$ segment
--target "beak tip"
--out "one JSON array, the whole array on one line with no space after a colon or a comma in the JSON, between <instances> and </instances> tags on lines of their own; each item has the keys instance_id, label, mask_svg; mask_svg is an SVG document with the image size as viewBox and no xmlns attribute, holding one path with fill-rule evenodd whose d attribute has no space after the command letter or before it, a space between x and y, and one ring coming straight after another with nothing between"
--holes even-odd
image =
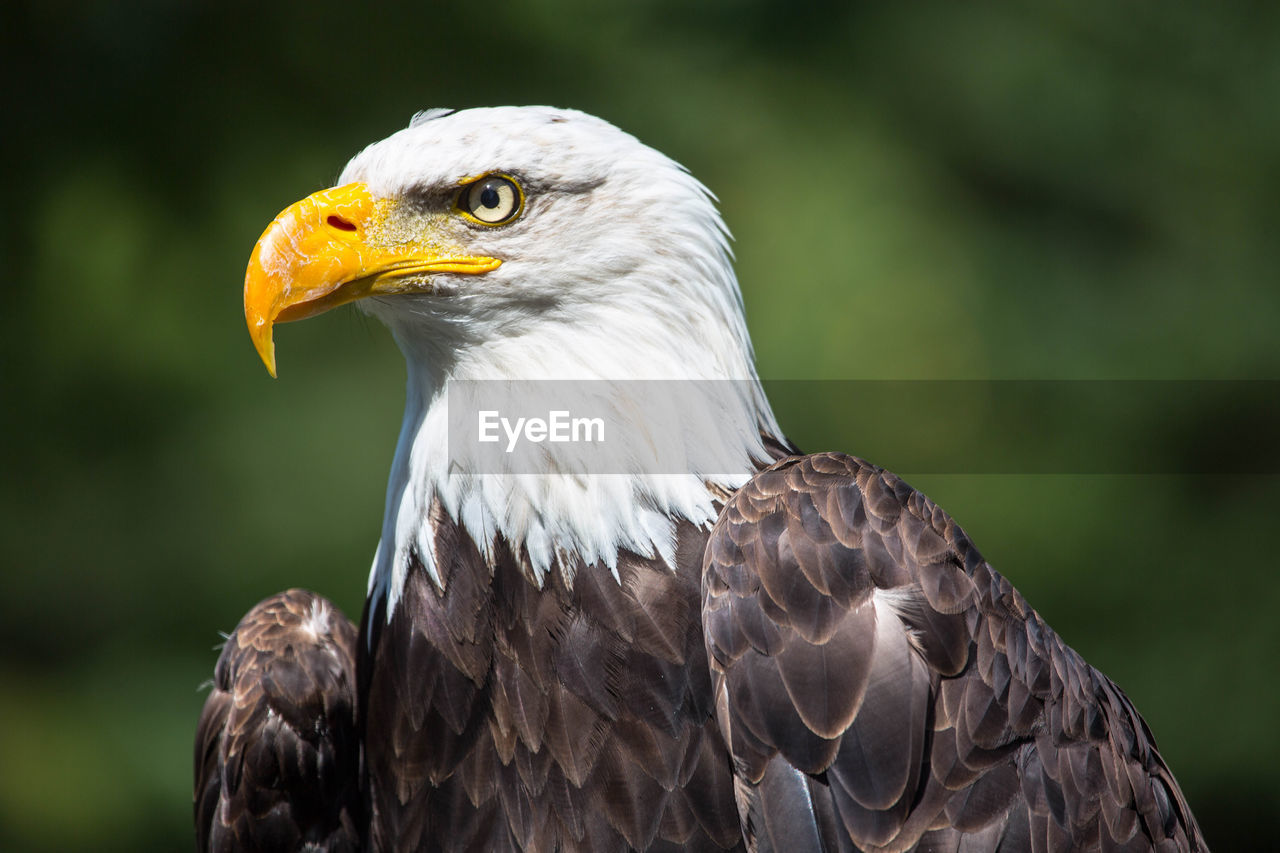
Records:
<instances>
[{"instance_id":1,"label":"beak tip","mask_svg":"<svg viewBox=\"0 0 1280 853\"><path fill-rule=\"evenodd\" d=\"M259 354L269 374L273 379L277 378L277 369L273 341L267 339L264 346L259 349Z\"/></svg>"},{"instance_id":2,"label":"beak tip","mask_svg":"<svg viewBox=\"0 0 1280 853\"><path fill-rule=\"evenodd\" d=\"M256 350L271 377L277 378L275 351L272 324L261 319L256 323L251 320L249 324L250 335Z\"/></svg>"}]
</instances>

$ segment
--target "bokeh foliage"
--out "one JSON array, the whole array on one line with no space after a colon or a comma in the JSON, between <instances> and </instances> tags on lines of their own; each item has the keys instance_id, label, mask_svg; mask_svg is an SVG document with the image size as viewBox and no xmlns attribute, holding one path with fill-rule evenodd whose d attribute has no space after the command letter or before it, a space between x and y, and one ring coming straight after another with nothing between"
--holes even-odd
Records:
<instances>
[{"instance_id":1,"label":"bokeh foliage","mask_svg":"<svg viewBox=\"0 0 1280 853\"><path fill-rule=\"evenodd\" d=\"M730 228L763 375L795 379L1280 379L1280 241L1280 14L1265 4L912 3L904 4L544 0L537 3L308 4L20 2L3 12L5 200L0 240L8 291L0 322L4 472L0 498L0 849L175 850L190 844L190 747L218 637L257 599L294 584L318 589L358 617L401 408L402 362L381 328L348 309L279 332L280 381L268 380L243 330L239 289L249 248L276 210L333 180L348 156L424 107L547 102L600 114L682 161L719 195ZM1171 457L1167 475L928 475L910 478L950 511L1066 639L1125 688L1145 715L1217 848L1242 849L1268 833L1276 809L1280 581L1274 544L1280 485L1274 473L1217 475ZM853 402L837 423L802 405L778 414L803 446L860 451L859 424L884 417Z\"/></svg>"}]
</instances>

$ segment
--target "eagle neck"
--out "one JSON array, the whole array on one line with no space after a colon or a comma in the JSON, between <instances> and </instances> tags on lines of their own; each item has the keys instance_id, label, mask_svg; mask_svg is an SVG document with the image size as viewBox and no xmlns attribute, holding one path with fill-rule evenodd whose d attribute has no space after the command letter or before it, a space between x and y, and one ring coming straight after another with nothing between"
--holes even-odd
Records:
<instances>
[{"instance_id":1,"label":"eagle neck","mask_svg":"<svg viewBox=\"0 0 1280 853\"><path fill-rule=\"evenodd\" d=\"M417 352L415 342L431 338L397 334L408 368L405 413L388 482L383 527L370 575L369 595L385 599L387 619L391 619L411 569L420 566L443 593L448 575L441 563L451 555L437 553L436 525L442 514L473 542L491 567L502 545L518 557L527 579L541 588L551 572L558 572L569 586L577 565L603 564L616 578L619 556L625 552L675 565L676 525L682 520L705 529L714 523L719 501L742 485L769 455L763 439L779 435L755 375L726 385L739 395L737 423L722 423L714 447L728 452L728 464L691 466L696 473L656 475L646 474L588 476L475 473L466 469L466 460L451 459L448 438L449 381L517 375L528 366L495 362L491 351L456 348L444 371L439 352ZM681 435L705 435L705 430L677 424ZM619 401L618 409L627 408L631 401Z\"/></svg>"}]
</instances>

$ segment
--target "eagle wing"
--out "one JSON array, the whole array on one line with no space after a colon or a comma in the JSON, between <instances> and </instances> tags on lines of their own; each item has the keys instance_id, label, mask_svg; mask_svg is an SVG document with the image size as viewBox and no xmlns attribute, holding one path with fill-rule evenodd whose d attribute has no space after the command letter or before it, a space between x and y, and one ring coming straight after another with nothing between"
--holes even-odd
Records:
<instances>
[{"instance_id":1,"label":"eagle wing","mask_svg":"<svg viewBox=\"0 0 1280 853\"><path fill-rule=\"evenodd\" d=\"M740 817L750 847L756 850L1056 850L1204 850L1195 820L1142 719L1122 691L1065 645L1009 583L989 566L949 516L894 475L851 456L821 454L784 460L758 474L725 505L706 548L703 582L704 624L720 725L732 753Z\"/></svg>"},{"instance_id":2,"label":"eagle wing","mask_svg":"<svg viewBox=\"0 0 1280 853\"><path fill-rule=\"evenodd\" d=\"M213 687L202 712L196 736L194 803L198 851L353 851L361 849L358 739L355 716L355 628L335 606L313 593L295 589L268 598L250 610L227 640L216 666Z\"/></svg>"}]
</instances>

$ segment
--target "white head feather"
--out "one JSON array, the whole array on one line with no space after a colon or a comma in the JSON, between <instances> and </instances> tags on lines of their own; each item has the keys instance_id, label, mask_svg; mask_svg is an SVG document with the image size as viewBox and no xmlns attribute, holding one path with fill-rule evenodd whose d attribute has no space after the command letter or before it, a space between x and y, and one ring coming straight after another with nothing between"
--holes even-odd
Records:
<instances>
[{"instance_id":1,"label":"white head feather","mask_svg":"<svg viewBox=\"0 0 1280 853\"><path fill-rule=\"evenodd\" d=\"M673 562L675 518L707 526L715 520L710 485L737 489L765 455L759 434L781 435L758 382L725 229L708 191L678 164L606 122L580 112L538 107L423 113L407 128L365 149L346 166L341 182L364 181L375 196L411 200L456 189L461 181L493 171L519 179L528 198L522 216L510 225L489 230L456 225L466 253L500 258L503 265L481 276L439 276L434 294L372 297L360 303L390 328L408 363L407 408L387 494L387 512L369 587L388 596L388 617L399 596L412 551L441 583L427 515L435 498L490 557L495 535L527 549L538 584L563 552L615 568L620 548ZM479 379L656 380L733 379L734 399L641 426L681 438L689 468L681 475L653 476L640 459L631 476L506 473L469 470L467 458L449 458L446 381ZM634 401L613 400L616 412L635 411Z\"/></svg>"}]
</instances>

